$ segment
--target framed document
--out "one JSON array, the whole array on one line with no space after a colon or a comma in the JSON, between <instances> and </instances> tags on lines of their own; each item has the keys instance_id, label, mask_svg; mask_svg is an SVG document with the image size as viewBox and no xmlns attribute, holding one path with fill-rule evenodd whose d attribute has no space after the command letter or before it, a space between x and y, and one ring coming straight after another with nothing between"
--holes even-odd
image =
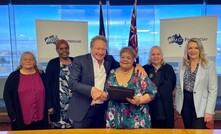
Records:
<instances>
[{"instance_id":1,"label":"framed document","mask_svg":"<svg viewBox=\"0 0 221 134\"><path fill-rule=\"evenodd\" d=\"M114 101L125 102L129 102L125 99L128 98L133 98L134 94L134 90L129 88L117 86L109 86L109 88L107 88L108 95L110 100Z\"/></svg>"}]
</instances>

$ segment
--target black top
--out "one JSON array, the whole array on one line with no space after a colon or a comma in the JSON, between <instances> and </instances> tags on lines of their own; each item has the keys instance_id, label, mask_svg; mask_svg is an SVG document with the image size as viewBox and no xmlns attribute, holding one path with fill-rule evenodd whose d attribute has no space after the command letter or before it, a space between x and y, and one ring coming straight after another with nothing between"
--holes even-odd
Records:
<instances>
[{"instance_id":1,"label":"black top","mask_svg":"<svg viewBox=\"0 0 221 134\"><path fill-rule=\"evenodd\" d=\"M151 116L152 118L150 119L155 120L164 120L166 119L165 115L165 111L163 107L163 103L159 93L158 91L155 97L154 101L150 102L152 103L151 106L151 111L153 111L155 112L152 112L152 116ZM150 74L148 74L149 76L152 81L153 82L155 83L157 87L159 87L161 75L163 72L163 70L162 65L157 71L154 66L151 65L150 70L149 69Z\"/></svg>"},{"instance_id":2,"label":"black top","mask_svg":"<svg viewBox=\"0 0 221 134\"><path fill-rule=\"evenodd\" d=\"M176 82L176 76L174 71L171 65L167 64L163 64L160 69L160 75L156 74L158 75L154 76L155 72L153 68L155 68L150 64L146 64L148 65L143 66L145 70L150 78L151 79L156 82L157 88L159 95L155 98L160 98L161 101L158 101L158 99L155 99L148 104L150 108L150 112L151 118L156 119L157 119L155 112L159 110L162 111L164 111L165 116L167 124L165 125L169 128L173 128L174 126L174 116L173 99L173 95L172 93L175 88ZM157 102L163 102L156 106L155 106ZM152 77L157 77L154 79L150 77ZM156 110L157 108L158 110ZM160 114L159 112L158 114Z\"/></svg>"}]
</instances>

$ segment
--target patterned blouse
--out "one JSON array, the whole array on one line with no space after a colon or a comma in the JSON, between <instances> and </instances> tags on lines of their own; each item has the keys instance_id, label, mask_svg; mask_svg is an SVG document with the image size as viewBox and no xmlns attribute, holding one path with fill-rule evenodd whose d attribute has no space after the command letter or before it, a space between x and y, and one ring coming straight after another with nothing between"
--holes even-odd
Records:
<instances>
[{"instance_id":1,"label":"patterned blouse","mask_svg":"<svg viewBox=\"0 0 221 134\"><path fill-rule=\"evenodd\" d=\"M106 127L109 128L150 128L151 126L150 117L148 109L148 104L133 105L128 102L129 103L124 103L112 101L109 101L107 110L106 115ZM146 94L146 93L150 95L151 99L153 99L154 98L156 93L157 93L156 86L155 84L151 82L151 81L147 76L144 80L139 77L135 76L134 71L129 81L124 87L130 88L135 90L135 94L134 95L140 96ZM116 78L116 70L111 70L110 74L105 87L114 86L119 86L119 85Z\"/></svg>"},{"instance_id":2,"label":"patterned blouse","mask_svg":"<svg viewBox=\"0 0 221 134\"><path fill-rule=\"evenodd\" d=\"M195 71L191 73L191 67L187 67L184 74L184 86L183 84L184 88L183 89L190 92L193 92L195 82L196 76L199 66L199 64L197 64L197 66L195 70L193 70Z\"/></svg>"}]
</instances>

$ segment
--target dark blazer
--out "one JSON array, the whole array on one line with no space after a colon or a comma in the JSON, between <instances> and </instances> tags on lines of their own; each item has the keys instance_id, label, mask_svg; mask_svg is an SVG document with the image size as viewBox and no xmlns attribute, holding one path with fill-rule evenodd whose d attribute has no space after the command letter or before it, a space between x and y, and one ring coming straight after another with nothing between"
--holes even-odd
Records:
<instances>
[{"instance_id":1,"label":"dark blazer","mask_svg":"<svg viewBox=\"0 0 221 134\"><path fill-rule=\"evenodd\" d=\"M58 122L60 118L60 105L59 88L59 83L60 67L60 61L58 56L57 58L51 59L48 64L46 70L46 77L47 79L50 92L50 94L52 102L52 107L54 108L54 112L51 116L51 118L50 118L52 122ZM69 57L73 63L74 58L73 57Z\"/></svg>"},{"instance_id":2,"label":"dark blazer","mask_svg":"<svg viewBox=\"0 0 221 134\"><path fill-rule=\"evenodd\" d=\"M3 95L6 107L10 120L11 120L12 130L21 130L25 129L24 124L24 122L22 114L21 109L18 92L18 89L20 77L20 71L18 70L13 72L12 72L7 79L5 84L4 91ZM45 98L45 108L44 117L43 119L45 124L45 128L47 128L48 124L48 109L51 108L50 104L50 100L48 98L48 88L45 77L45 75L42 71L42 74L40 74L42 80L44 84L46 97ZM14 121L12 120L17 119Z\"/></svg>"},{"instance_id":3,"label":"dark blazer","mask_svg":"<svg viewBox=\"0 0 221 134\"><path fill-rule=\"evenodd\" d=\"M167 122L166 126L169 128L173 128L174 126L174 116L173 99L173 95L172 93L175 88L176 82L176 76L174 71L171 65L167 64L163 65L160 67L163 69L162 72L157 90L162 100L163 106L164 111L166 116L166 122ZM155 72L150 72L155 70L153 69L153 66L148 64L144 66L143 67L149 76ZM155 111L151 111L151 108L154 103L154 100L149 103L150 111L150 116L152 112L154 112Z\"/></svg>"},{"instance_id":4,"label":"dark blazer","mask_svg":"<svg viewBox=\"0 0 221 134\"><path fill-rule=\"evenodd\" d=\"M94 73L92 59L91 54L85 54L87 55L80 56L75 58L71 71L69 79L69 86L72 91L73 89L73 94L69 105L68 114L67 112L68 117L72 119L74 122L78 122L82 121L90 107L91 101L92 103L91 93L91 89L94 85ZM116 61L113 57L114 56L107 55L104 59L104 66L106 71L107 77L110 71L110 70L119 67L119 62Z\"/></svg>"}]
</instances>

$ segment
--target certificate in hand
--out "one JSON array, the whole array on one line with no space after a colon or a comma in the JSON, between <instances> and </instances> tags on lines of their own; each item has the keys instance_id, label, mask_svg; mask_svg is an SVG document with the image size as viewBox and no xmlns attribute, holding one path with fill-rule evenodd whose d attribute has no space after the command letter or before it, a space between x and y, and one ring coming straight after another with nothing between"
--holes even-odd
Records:
<instances>
[{"instance_id":1,"label":"certificate in hand","mask_svg":"<svg viewBox=\"0 0 221 134\"><path fill-rule=\"evenodd\" d=\"M110 100L122 102L129 102L125 99L128 98L133 98L134 94L134 90L129 88L117 86L109 86L109 88L107 88L107 90L109 97Z\"/></svg>"}]
</instances>

